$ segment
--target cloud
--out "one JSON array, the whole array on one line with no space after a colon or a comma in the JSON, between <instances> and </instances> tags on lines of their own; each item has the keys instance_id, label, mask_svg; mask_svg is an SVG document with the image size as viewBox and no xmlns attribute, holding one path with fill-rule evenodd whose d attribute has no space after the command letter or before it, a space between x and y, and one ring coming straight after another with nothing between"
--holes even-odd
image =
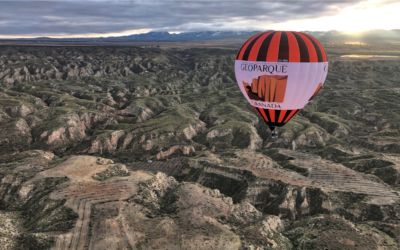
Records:
<instances>
[{"instance_id":1,"label":"cloud","mask_svg":"<svg viewBox=\"0 0 400 250\"><path fill-rule=\"evenodd\" d=\"M0 1L0 37L13 36L29 37L36 36L85 36L93 34L115 34L137 30L171 31L180 32L211 30L267 30L272 24L320 17L337 15L342 8L355 5L361 1L292 1L254 1L250 0L230 1L221 0L217 1L179 1L159 0L157 1Z\"/></svg>"}]
</instances>

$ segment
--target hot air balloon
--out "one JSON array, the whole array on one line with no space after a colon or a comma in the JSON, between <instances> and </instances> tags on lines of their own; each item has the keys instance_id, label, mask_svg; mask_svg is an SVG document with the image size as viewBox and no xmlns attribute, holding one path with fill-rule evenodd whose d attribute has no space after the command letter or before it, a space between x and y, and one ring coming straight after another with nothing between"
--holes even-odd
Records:
<instances>
[{"instance_id":1,"label":"hot air balloon","mask_svg":"<svg viewBox=\"0 0 400 250\"><path fill-rule=\"evenodd\" d=\"M323 47L318 40L308 34L302 32L284 31L270 31L260 33L250 38L242 45L237 54L235 62L235 73L238 84L243 94L260 116L268 125L272 132L272 137L277 138L275 127L280 127L284 125L300 111L318 92L321 88L326 78L328 70L328 63L326 54Z\"/></svg>"}]
</instances>

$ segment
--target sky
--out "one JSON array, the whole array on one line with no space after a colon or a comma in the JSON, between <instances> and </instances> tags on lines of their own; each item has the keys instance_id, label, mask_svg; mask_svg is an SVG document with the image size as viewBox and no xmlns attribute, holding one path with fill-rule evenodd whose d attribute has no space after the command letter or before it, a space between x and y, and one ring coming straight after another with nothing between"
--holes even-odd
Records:
<instances>
[{"instance_id":1,"label":"sky","mask_svg":"<svg viewBox=\"0 0 400 250\"><path fill-rule=\"evenodd\" d=\"M0 0L0 38L59 37L95 37L120 36L157 31L178 32L211 31L247 31L260 30L325 31L334 30L350 32L357 32L374 29L400 29L400 0L394 0L296 0L220 0L216 1L208 0L188 0L184 1L166 0L96 0L87 0L75 1L63 0L41 1L6 1Z\"/></svg>"}]
</instances>

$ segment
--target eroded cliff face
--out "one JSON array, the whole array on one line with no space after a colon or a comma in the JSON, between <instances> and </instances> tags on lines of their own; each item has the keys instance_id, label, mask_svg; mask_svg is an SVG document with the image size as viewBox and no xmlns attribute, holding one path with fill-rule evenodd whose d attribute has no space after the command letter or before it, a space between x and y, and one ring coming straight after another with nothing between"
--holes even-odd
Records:
<instances>
[{"instance_id":1,"label":"eroded cliff face","mask_svg":"<svg viewBox=\"0 0 400 250\"><path fill-rule=\"evenodd\" d=\"M162 247L157 243L162 239L169 248L176 248L183 245L186 249L203 248L212 249L221 247L225 249L241 249L254 247L254 243L259 246L272 247L278 249L284 249L286 244L290 244L289 240L281 234L285 227L283 222L276 216L271 215L265 216L252 205L245 201L234 205L232 199L222 194L216 189L208 189L199 185L189 183L179 184L171 177L167 178L165 174L157 173L155 177L144 184L138 194L127 201L130 208L132 200L148 208L146 216L148 222L158 224L156 231L165 231L168 236L154 232L139 239L139 247ZM161 213L168 213L160 221L156 215ZM239 237L238 233L245 233L245 237ZM149 221L148 217L155 218ZM180 234L182 237L173 237ZM146 240L150 236L152 240Z\"/></svg>"}]
</instances>

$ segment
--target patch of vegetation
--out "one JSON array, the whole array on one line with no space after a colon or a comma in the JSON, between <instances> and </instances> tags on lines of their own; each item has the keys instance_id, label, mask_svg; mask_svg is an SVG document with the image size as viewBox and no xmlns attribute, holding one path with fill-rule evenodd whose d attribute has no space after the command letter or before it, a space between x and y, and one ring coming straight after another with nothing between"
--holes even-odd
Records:
<instances>
[{"instance_id":1,"label":"patch of vegetation","mask_svg":"<svg viewBox=\"0 0 400 250\"><path fill-rule=\"evenodd\" d=\"M13 201L7 209L9 211L21 211L21 215L25 220L24 227L31 232L64 231L68 231L73 227L78 216L72 209L63 206L66 200L54 200L50 199L50 193L54 191L57 187L69 178L63 177L51 177L36 181L33 188L30 192L30 197L26 202L22 202L17 199Z\"/></svg>"},{"instance_id":2,"label":"patch of vegetation","mask_svg":"<svg viewBox=\"0 0 400 250\"><path fill-rule=\"evenodd\" d=\"M357 228L367 234L377 234L383 238L388 246L394 249L398 247L399 246L397 241L396 241L393 236L395 235L390 236L390 232L389 234L373 226L377 225L373 222L366 222L368 223L357 224Z\"/></svg>"},{"instance_id":3,"label":"patch of vegetation","mask_svg":"<svg viewBox=\"0 0 400 250\"><path fill-rule=\"evenodd\" d=\"M176 215L179 211L179 209L178 202L180 198L180 194L179 193L181 190L186 184L184 183L180 183L177 187L169 191L162 197L161 196L160 203L161 211L162 211L168 214L174 214Z\"/></svg>"},{"instance_id":4,"label":"patch of vegetation","mask_svg":"<svg viewBox=\"0 0 400 250\"><path fill-rule=\"evenodd\" d=\"M51 168L55 167L60 164L64 162L70 158L72 157L70 156L65 156L54 160L49 163L49 168Z\"/></svg>"},{"instance_id":5,"label":"patch of vegetation","mask_svg":"<svg viewBox=\"0 0 400 250\"><path fill-rule=\"evenodd\" d=\"M292 160L294 160L294 158L281 154L278 149L269 149L271 150L267 150L263 151L263 155L264 154L272 159L280 166L284 168L298 173L304 176L308 176L309 172L308 169L300 167L297 166L289 162Z\"/></svg>"},{"instance_id":6,"label":"patch of vegetation","mask_svg":"<svg viewBox=\"0 0 400 250\"><path fill-rule=\"evenodd\" d=\"M360 208L360 204L366 202L370 200L371 198L369 195L356 193L350 192L335 192L331 194L330 197L337 197L343 204L345 208L352 208L352 209L356 208Z\"/></svg>"},{"instance_id":7,"label":"patch of vegetation","mask_svg":"<svg viewBox=\"0 0 400 250\"><path fill-rule=\"evenodd\" d=\"M41 235L29 234L21 234L17 239L17 245L15 249L18 250L38 250L49 249L53 246L55 242L53 237Z\"/></svg>"},{"instance_id":8,"label":"patch of vegetation","mask_svg":"<svg viewBox=\"0 0 400 250\"><path fill-rule=\"evenodd\" d=\"M129 176L130 174L130 173L126 168L126 166L119 164L117 164L109 167L105 170L92 176L93 179L99 181L103 181L115 176Z\"/></svg>"}]
</instances>

